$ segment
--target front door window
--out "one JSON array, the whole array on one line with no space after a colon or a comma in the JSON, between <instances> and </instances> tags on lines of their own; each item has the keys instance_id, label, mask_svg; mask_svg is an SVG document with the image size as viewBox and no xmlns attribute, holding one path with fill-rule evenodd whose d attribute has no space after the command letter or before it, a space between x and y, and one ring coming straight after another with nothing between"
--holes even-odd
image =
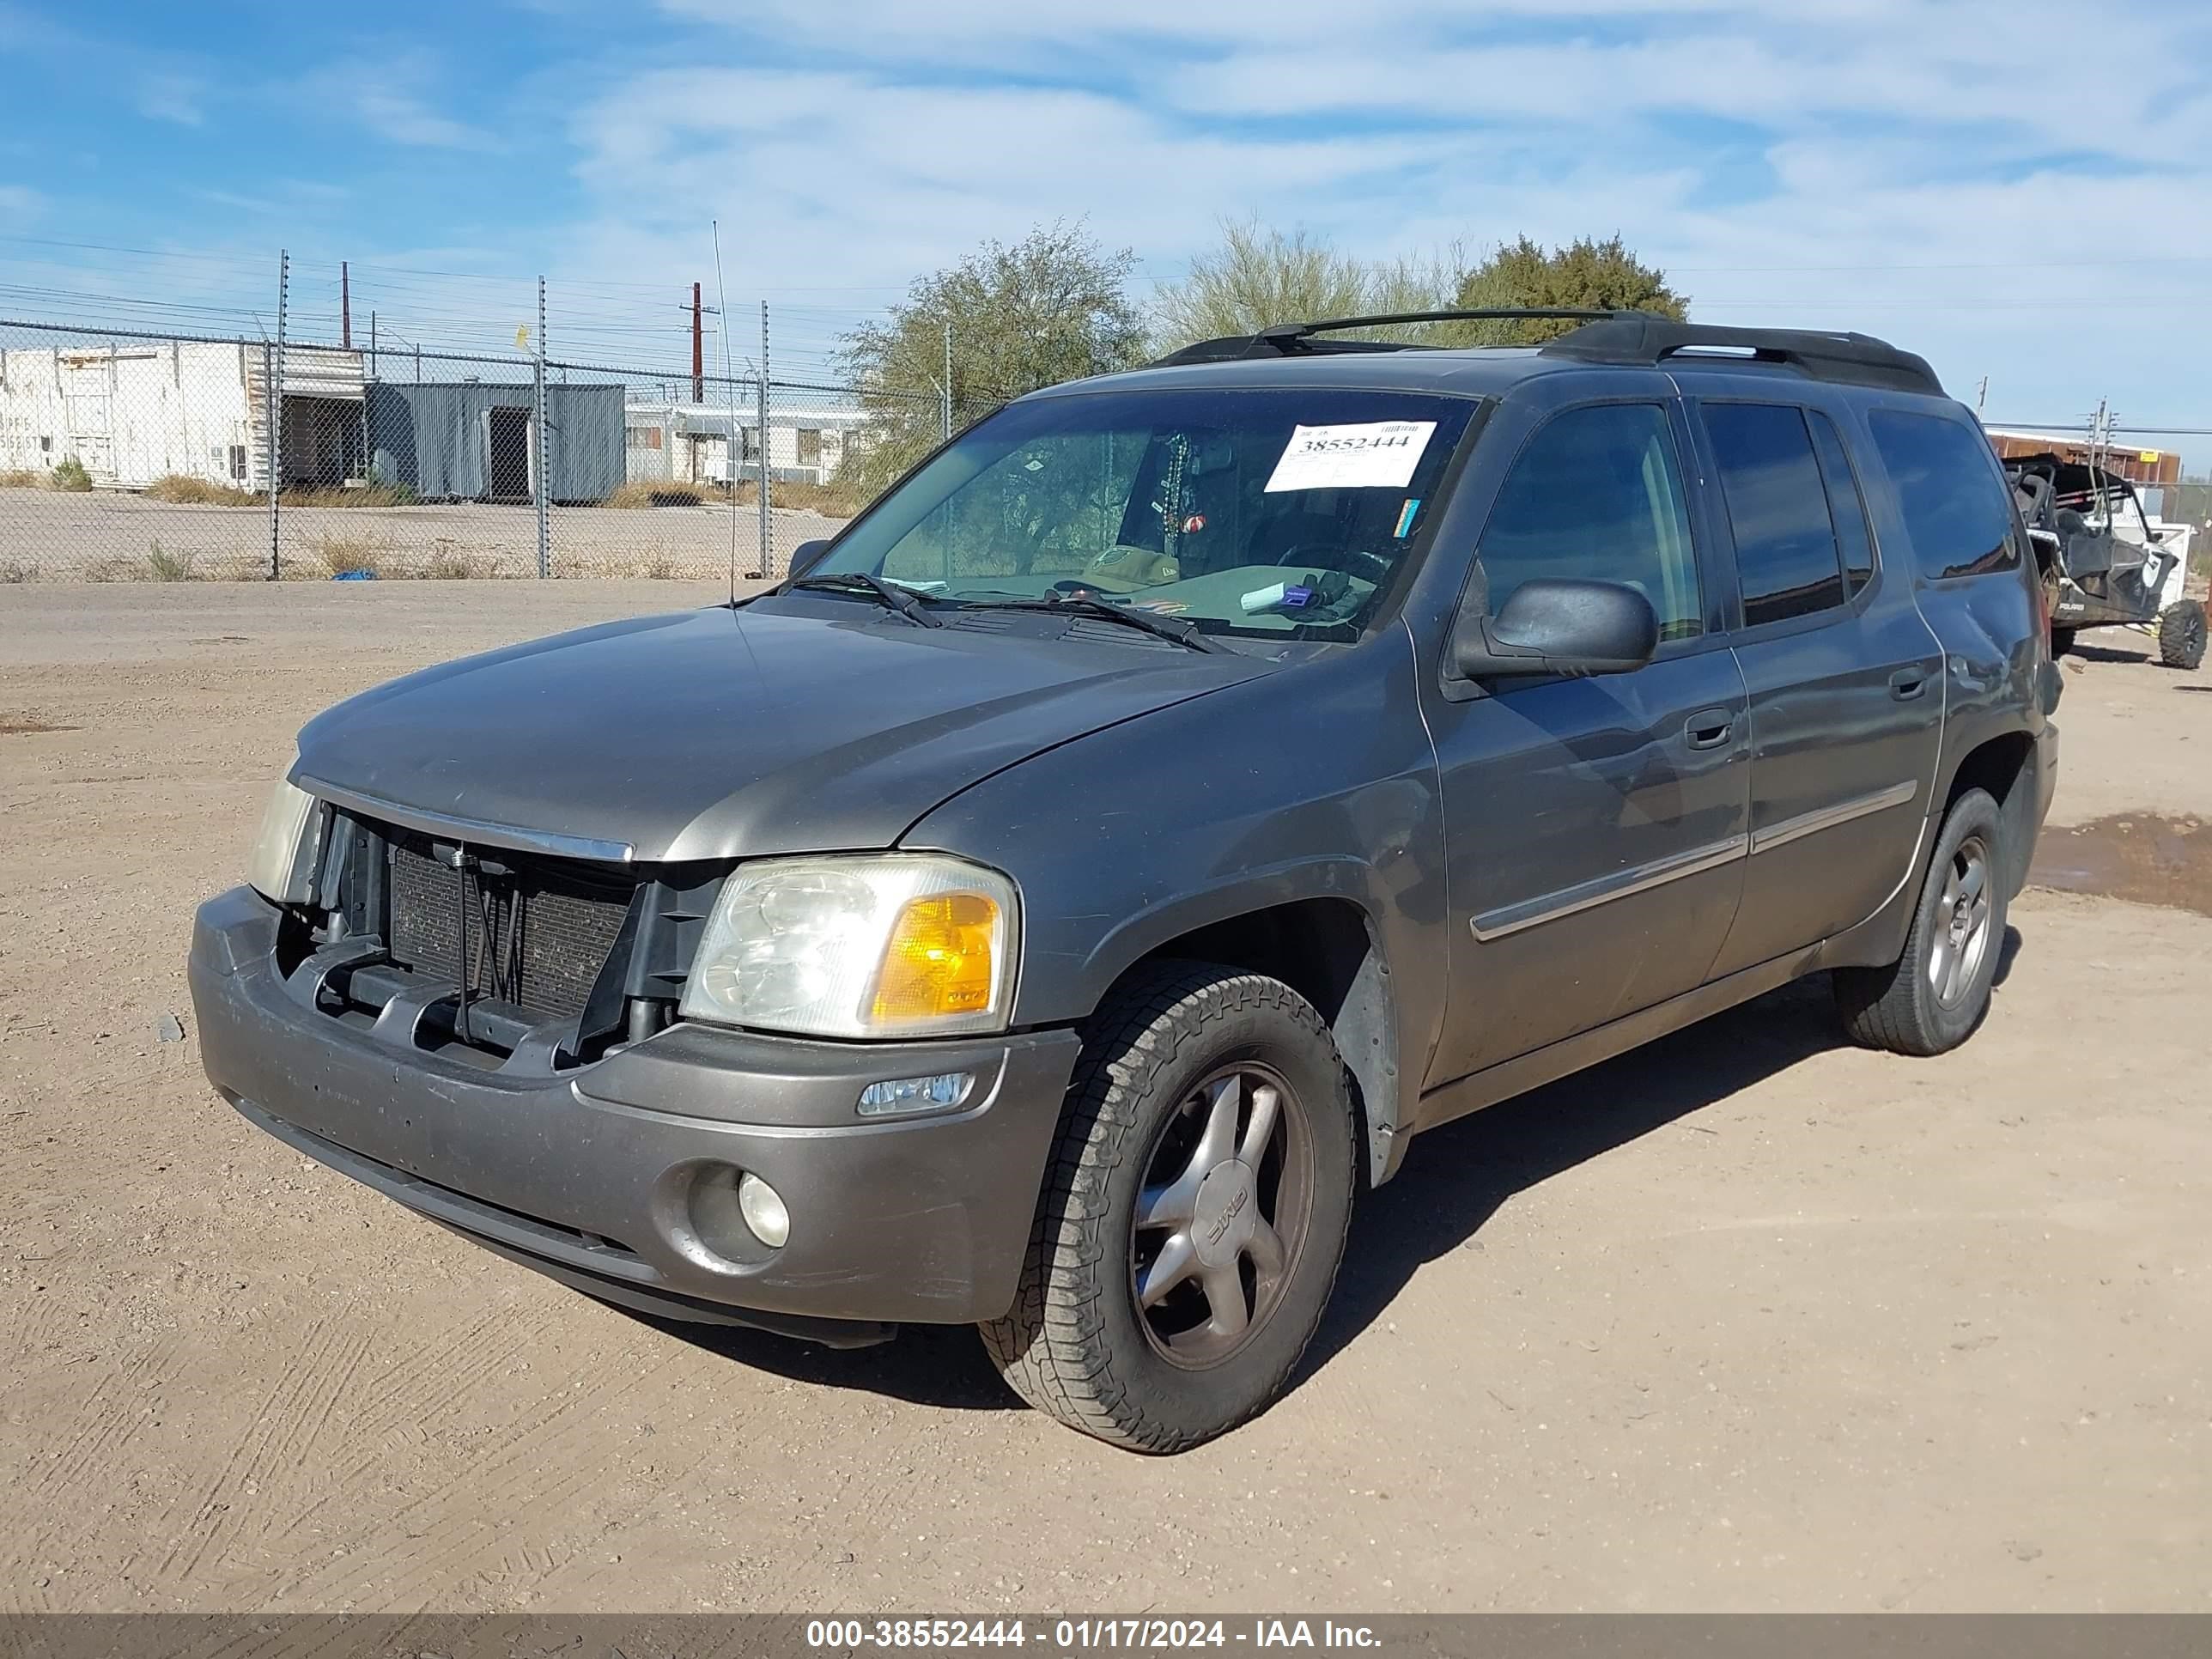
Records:
<instances>
[{"instance_id":1,"label":"front door window","mask_svg":"<svg viewBox=\"0 0 2212 1659\"><path fill-rule=\"evenodd\" d=\"M1653 604L1662 641L1693 637L1703 632L1703 607L1681 477L1666 411L1657 404L1592 405L1564 412L1540 430L1520 455L1503 485L1482 537L1480 553L1492 616L1522 582L1539 577L1601 580L1632 586Z\"/></svg>"}]
</instances>

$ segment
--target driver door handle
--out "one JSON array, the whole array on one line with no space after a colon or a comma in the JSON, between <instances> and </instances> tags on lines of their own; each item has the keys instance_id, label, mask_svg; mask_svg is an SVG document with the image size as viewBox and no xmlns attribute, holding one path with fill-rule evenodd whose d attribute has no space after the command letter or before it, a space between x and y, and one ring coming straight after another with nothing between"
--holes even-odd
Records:
<instances>
[{"instance_id":1,"label":"driver door handle","mask_svg":"<svg viewBox=\"0 0 2212 1659\"><path fill-rule=\"evenodd\" d=\"M1928 672L1917 666L1898 671L1890 677L1889 684L1893 696L1900 702L1917 698L1924 690L1929 677Z\"/></svg>"},{"instance_id":2,"label":"driver door handle","mask_svg":"<svg viewBox=\"0 0 2212 1659\"><path fill-rule=\"evenodd\" d=\"M1707 750L1719 747L1728 741L1733 728L1733 716L1728 709L1714 708L1697 713L1689 717L1685 727L1689 748L1695 750Z\"/></svg>"}]
</instances>

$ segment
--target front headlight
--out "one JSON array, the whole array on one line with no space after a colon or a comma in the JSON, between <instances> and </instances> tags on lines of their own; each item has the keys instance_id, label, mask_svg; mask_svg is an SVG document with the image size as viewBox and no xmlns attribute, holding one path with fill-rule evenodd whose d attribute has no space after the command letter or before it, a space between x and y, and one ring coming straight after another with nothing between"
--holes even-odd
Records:
<instances>
[{"instance_id":1,"label":"front headlight","mask_svg":"<svg viewBox=\"0 0 2212 1659\"><path fill-rule=\"evenodd\" d=\"M303 903L311 896L313 879L321 855L325 815L319 801L280 777L272 788L248 862L246 875L249 884L262 895L279 903Z\"/></svg>"},{"instance_id":2,"label":"front headlight","mask_svg":"<svg viewBox=\"0 0 2212 1659\"><path fill-rule=\"evenodd\" d=\"M742 865L729 877L706 929L680 1004L685 1017L796 1034L854 1037L984 1032L1003 1030L1008 1023L1018 939L1015 889L1006 876L942 854L890 854L791 858Z\"/></svg>"}]
</instances>

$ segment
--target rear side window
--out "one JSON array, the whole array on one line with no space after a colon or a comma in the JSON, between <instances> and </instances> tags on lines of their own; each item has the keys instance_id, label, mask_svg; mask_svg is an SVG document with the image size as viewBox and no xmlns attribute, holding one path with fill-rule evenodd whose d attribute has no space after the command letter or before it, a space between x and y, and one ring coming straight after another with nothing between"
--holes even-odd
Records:
<instances>
[{"instance_id":1,"label":"rear side window","mask_svg":"<svg viewBox=\"0 0 2212 1659\"><path fill-rule=\"evenodd\" d=\"M1869 526L1860 489L1838 431L1828 416L1816 410L1808 412L1821 473L1827 489L1830 512L1842 554L1848 596L1855 596L1871 580L1874 567L1874 550Z\"/></svg>"},{"instance_id":2,"label":"rear side window","mask_svg":"<svg viewBox=\"0 0 2212 1659\"><path fill-rule=\"evenodd\" d=\"M1746 628L1804 616L1842 605L1846 599L1837 537L1830 516L1827 494L1803 414L1795 406L1718 403L1703 405L1704 420L1711 439L1735 546Z\"/></svg>"},{"instance_id":3,"label":"rear side window","mask_svg":"<svg viewBox=\"0 0 2212 1659\"><path fill-rule=\"evenodd\" d=\"M1934 416L1877 409L1867 417L1881 459L1898 492L1901 514L1921 574L1934 579L1973 575L2016 568L2021 556L2011 538L2012 509L1990 447L1980 432L1956 421Z\"/></svg>"},{"instance_id":4,"label":"rear side window","mask_svg":"<svg viewBox=\"0 0 2212 1659\"><path fill-rule=\"evenodd\" d=\"M1479 555L1493 617L1521 583L1539 577L1605 580L1634 586L1650 600L1658 620L1662 641L1692 637L1703 632L1703 608L1685 495L1666 411L1656 404L1589 405L1558 414L1530 440L1503 484L1483 533Z\"/></svg>"}]
</instances>

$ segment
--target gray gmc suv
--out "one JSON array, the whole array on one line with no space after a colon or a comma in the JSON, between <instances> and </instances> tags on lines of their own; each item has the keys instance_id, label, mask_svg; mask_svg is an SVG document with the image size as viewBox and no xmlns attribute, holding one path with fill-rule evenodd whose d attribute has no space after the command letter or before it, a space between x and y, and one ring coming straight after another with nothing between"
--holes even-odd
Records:
<instances>
[{"instance_id":1,"label":"gray gmc suv","mask_svg":"<svg viewBox=\"0 0 2212 1659\"><path fill-rule=\"evenodd\" d=\"M704 611L616 623L429 669L354 697L310 722L266 811L246 884L201 908L189 963L207 1075L265 1132L505 1256L628 1309L860 1346L909 1322L971 1322L1019 1395L1078 1429L1142 1450L1186 1449L1242 1421L1285 1388L1331 1293L1355 1194L1389 1181L1423 1132L1807 975L1826 973L1853 1040L1923 1056L1963 1042L1986 1013L2006 924L2055 783L2057 692L2036 558L1986 440L1921 359L1861 335L1722 329L1597 315L1538 349L1428 349L1343 339L1344 322L1284 326L1019 399L946 444L772 591Z\"/></svg>"}]
</instances>

